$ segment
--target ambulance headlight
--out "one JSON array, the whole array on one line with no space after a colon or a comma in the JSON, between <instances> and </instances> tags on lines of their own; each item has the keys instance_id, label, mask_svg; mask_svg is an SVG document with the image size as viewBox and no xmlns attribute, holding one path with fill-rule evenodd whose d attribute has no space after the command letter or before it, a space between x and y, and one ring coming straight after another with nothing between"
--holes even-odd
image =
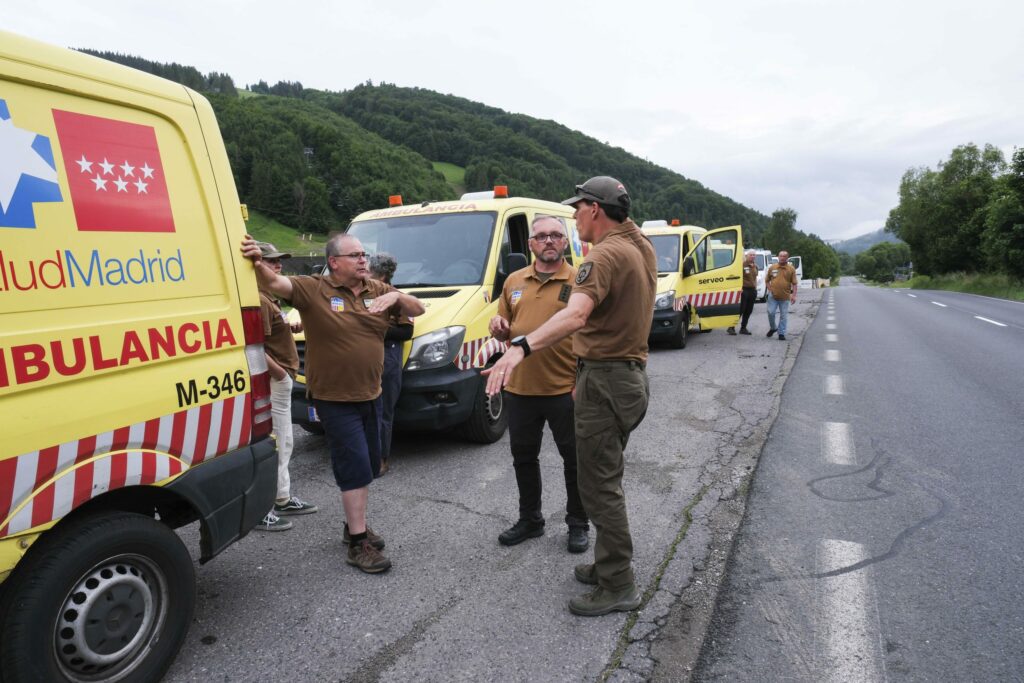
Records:
<instances>
[{"instance_id":1,"label":"ambulance headlight","mask_svg":"<svg viewBox=\"0 0 1024 683\"><path fill-rule=\"evenodd\" d=\"M675 297L674 291L668 291L657 294L654 306L655 310L664 310L673 308Z\"/></svg>"},{"instance_id":2,"label":"ambulance headlight","mask_svg":"<svg viewBox=\"0 0 1024 683\"><path fill-rule=\"evenodd\" d=\"M465 333L465 326L452 326L437 330L413 339L409 358L406 365L406 369L412 371L440 367L453 362L456 358L461 349Z\"/></svg>"}]
</instances>

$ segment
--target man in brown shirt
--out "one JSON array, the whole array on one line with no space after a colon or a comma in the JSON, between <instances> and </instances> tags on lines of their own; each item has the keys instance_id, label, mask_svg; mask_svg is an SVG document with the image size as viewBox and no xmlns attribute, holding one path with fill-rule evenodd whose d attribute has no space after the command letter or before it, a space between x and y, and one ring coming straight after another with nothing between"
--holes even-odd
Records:
<instances>
[{"instance_id":1,"label":"man in brown shirt","mask_svg":"<svg viewBox=\"0 0 1024 683\"><path fill-rule=\"evenodd\" d=\"M779 262L768 266L766 270L766 286L768 291L766 295L767 311L770 328L766 336L771 337L778 329L779 335L779 340L784 341L787 328L788 314L788 308L791 303L795 304L798 285L795 268L788 263L789 255L787 251L780 251L778 255ZM776 328L776 311L778 312L779 322Z\"/></svg>"},{"instance_id":2,"label":"man in brown shirt","mask_svg":"<svg viewBox=\"0 0 1024 683\"><path fill-rule=\"evenodd\" d=\"M577 615L592 616L635 609L642 602L631 567L632 545L621 481L624 468L623 452L629 436L645 416L649 395L649 384L645 369L657 278L656 255L650 241L628 217L630 198L621 182L606 176L598 176L576 187L576 196L562 202L573 206L581 239L594 243L578 273L568 306L514 346L488 372L487 392L494 396L511 378L509 374L530 352L551 346L574 333L573 349L580 361L575 392L575 412L579 486L583 504L596 530L593 564L578 564L573 573L579 582L597 586L592 592L570 599L568 608Z\"/></svg>"},{"instance_id":3,"label":"man in brown shirt","mask_svg":"<svg viewBox=\"0 0 1024 683\"><path fill-rule=\"evenodd\" d=\"M504 398L508 411L510 445L519 494L519 517L516 524L499 535L499 543L511 546L542 535L545 523L541 505L541 476L539 459L544 423L548 423L562 459L567 499L565 520L569 528L568 551L582 554L588 547L588 522L578 490L572 391L575 385L576 363L570 334L556 344L528 357L511 373ZM490 320L490 335L499 340L518 339L534 330L567 305L577 270L562 258L567 242L565 225L558 217L540 215L533 220L529 245L536 259L533 264L510 275L504 284L497 315Z\"/></svg>"},{"instance_id":4,"label":"man in brown shirt","mask_svg":"<svg viewBox=\"0 0 1024 683\"><path fill-rule=\"evenodd\" d=\"M385 572L392 564L380 551L384 546L383 540L369 529L365 520L369 484L380 468L380 399L384 354L384 338L391 316L403 314L415 317L426 310L418 300L370 277L366 252L357 238L341 233L330 239L325 247L328 275L283 277L264 264L258 244L248 236L242 243L242 254L253 260L260 287L281 298L290 300L302 316L306 337L306 369L307 385L327 437L335 478L341 492L346 519L344 539L350 544L346 562L368 573Z\"/></svg>"},{"instance_id":5,"label":"man in brown shirt","mask_svg":"<svg viewBox=\"0 0 1024 683\"><path fill-rule=\"evenodd\" d=\"M752 249L745 252L745 260L743 266L743 279L741 299L741 321L740 334L751 335L747 327L757 296L757 278L759 271L755 261L755 253Z\"/></svg>"},{"instance_id":6,"label":"man in brown shirt","mask_svg":"<svg viewBox=\"0 0 1024 683\"><path fill-rule=\"evenodd\" d=\"M284 516L317 513L318 507L290 494L289 464L293 448L293 430L291 416L291 403L292 381L299 367L299 360L292 330L277 301L262 288L259 293L261 304L261 317L264 333L264 350L270 378L272 423L278 455L278 488L274 506L255 529L263 531L282 531L292 528L292 522L280 517ZM263 262L279 275L282 269L282 259L290 258L291 254L278 251L272 243L259 242Z\"/></svg>"}]
</instances>

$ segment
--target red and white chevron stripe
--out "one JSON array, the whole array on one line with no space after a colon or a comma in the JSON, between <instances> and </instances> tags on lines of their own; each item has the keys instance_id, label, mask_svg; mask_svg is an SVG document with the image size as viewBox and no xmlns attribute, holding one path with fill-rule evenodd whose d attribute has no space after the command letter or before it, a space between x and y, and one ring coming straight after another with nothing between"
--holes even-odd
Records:
<instances>
[{"instance_id":1,"label":"red and white chevron stripe","mask_svg":"<svg viewBox=\"0 0 1024 683\"><path fill-rule=\"evenodd\" d=\"M507 342L502 342L492 337L483 337L463 344L458 357L455 361L456 366L462 370L473 368L483 368L486 364L488 359L495 354L507 350L508 346Z\"/></svg>"},{"instance_id":2,"label":"red and white chevron stripe","mask_svg":"<svg viewBox=\"0 0 1024 683\"><path fill-rule=\"evenodd\" d=\"M126 486L153 484L181 474L191 466L236 449L250 440L250 393L223 400L134 424L110 431L0 460L0 537L16 534L60 518L81 504L108 491Z\"/></svg>"},{"instance_id":3,"label":"red and white chevron stripe","mask_svg":"<svg viewBox=\"0 0 1024 683\"><path fill-rule=\"evenodd\" d=\"M700 307L734 304L740 303L742 290L730 290L689 295L688 299L691 306L699 308Z\"/></svg>"}]
</instances>

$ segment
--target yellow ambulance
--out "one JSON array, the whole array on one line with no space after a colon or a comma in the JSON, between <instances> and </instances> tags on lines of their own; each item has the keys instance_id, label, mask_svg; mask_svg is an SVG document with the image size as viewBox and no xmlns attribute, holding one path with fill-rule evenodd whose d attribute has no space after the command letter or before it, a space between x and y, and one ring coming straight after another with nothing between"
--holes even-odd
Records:
<instances>
[{"instance_id":1,"label":"yellow ambulance","mask_svg":"<svg viewBox=\"0 0 1024 683\"><path fill-rule=\"evenodd\" d=\"M500 395L487 397L480 371L494 362L508 347L489 335L488 324L497 311L497 302L507 275L533 260L528 244L531 222L539 215L554 216L565 224L569 241L565 257L575 263L581 263L585 248L576 230L572 207L536 199L508 196L507 186L498 186L492 191L465 194L458 201L432 202L403 206L399 197L392 197L392 207L360 213L345 230L358 238L369 253L389 252L399 263L392 282L399 289L420 298L427 312L414 320L414 338L405 344L401 394L396 407L395 424L405 430L428 431L456 428L470 440L487 444L497 441L507 429L507 415ZM309 431L319 431L318 421L300 376L293 394L293 421ZM305 343L297 337L301 364Z\"/></svg>"},{"instance_id":2,"label":"yellow ambulance","mask_svg":"<svg viewBox=\"0 0 1024 683\"><path fill-rule=\"evenodd\" d=\"M276 453L271 439L269 391L258 296L252 266L238 252L245 224L222 139L209 102L184 86L86 55L0 32L0 481L0 676L5 681L156 681L165 673L189 629L195 601L194 565L189 552L173 529L198 520L201 530L199 561L208 561L255 526L272 506L276 485Z\"/></svg>"},{"instance_id":3,"label":"yellow ambulance","mask_svg":"<svg viewBox=\"0 0 1024 683\"><path fill-rule=\"evenodd\" d=\"M671 224L664 220L645 220L641 227L655 248L658 264L658 280L654 314L649 338L650 342L667 341L672 348L685 348L689 331L695 329L706 333L716 328L736 326L739 320L742 285L742 226L733 226L709 230L693 225L683 225L675 218Z\"/></svg>"}]
</instances>

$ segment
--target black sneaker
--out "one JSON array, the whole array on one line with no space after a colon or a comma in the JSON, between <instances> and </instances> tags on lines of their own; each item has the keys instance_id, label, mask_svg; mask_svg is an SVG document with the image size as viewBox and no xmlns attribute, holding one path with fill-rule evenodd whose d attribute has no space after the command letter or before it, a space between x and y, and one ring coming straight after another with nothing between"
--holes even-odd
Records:
<instances>
[{"instance_id":1,"label":"black sneaker","mask_svg":"<svg viewBox=\"0 0 1024 683\"><path fill-rule=\"evenodd\" d=\"M771 337L775 334L776 330L773 328L768 331L766 335L767 337Z\"/></svg>"},{"instance_id":2,"label":"black sneaker","mask_svg":"<svg viewBox=\"0 0 1024 683\"><path fill-rule=\"evenodd\" d=\"M569 527L567 548L570 553L576 554L585 552L589 546L588 530L584 527L575 527Z\"/></svg>"},{"instance_id":3,"label":"black sneaker","mask_svg":"<svg viewBox=\"0 0 1024 683\"><path fill-rule=\"evenodd\" d=\"M272 532L290 530L293 526L293 522L282 519L271 510L255 528L256 530L261 531Z\"/></svg>"},{"instance_id":4,"label":"black sneaker","mask_svg":"<svg viewBox=\"0 0 1024 683\"><path fill-rule=\"evenodd\" d=\"M778 338L780 341L784 341L786 340L786 336L784 334L780 334Z\"/></svg>"},{"instance_id":5,"label":"black sneaker","mask_svg":"<svg viewBox=\"0 0 1024 683\"><path fill-rule=\"evenodd\" d=\"M311 514L319 511L317 506L303 501L296 496L292 496L285 503L281 504L275 502L273 510L277 515L298 515Z\"/></svg>"},{"instance_id":6,"label":"black sneaker","mask_svg":"<svg viewBox=\"0 0 1024 683\"><path fill-rule=\"evenodd\" d=\"M520 519L515 525L500 534L498 540L503 545L510 546L518 544L528 539L542 536L544 532L544 522L536 522Z\"/></svg>"},{"instance_id":7,"label":"black sneaker","mask_svg":"<svg viewBox=\"0 0 1024 683\"><path fill-rule=\"evenodd\" d=\"M731 326L727 329L728 334L734 336L737 334L735 327Z\"/></svg>"},{"instance_id":8,"label":"black sneaker","mask_svg":"<svg viewBox=\"0 0 1024 683\"><path fill-rule=\"evenodd\" d=\"M378 535L367 525L366 527L367 539L372 546L378 550L383 550L385 547L385 541ZM351 539L349 529L347 524L345 522L343 534L343 544L351 546Z\"/></svg>"},{"instance_id":9,"label":"black sneaker","mask_svg":"<svg viewBox=\"0 0 1024 683\"><path fill-rule=\"evenodd\" d=\"M739 334L746 335L751 335L751 333L747 328L743 327L741 327L740 331L739 329Z\"/></svg>"}]
</instances>

